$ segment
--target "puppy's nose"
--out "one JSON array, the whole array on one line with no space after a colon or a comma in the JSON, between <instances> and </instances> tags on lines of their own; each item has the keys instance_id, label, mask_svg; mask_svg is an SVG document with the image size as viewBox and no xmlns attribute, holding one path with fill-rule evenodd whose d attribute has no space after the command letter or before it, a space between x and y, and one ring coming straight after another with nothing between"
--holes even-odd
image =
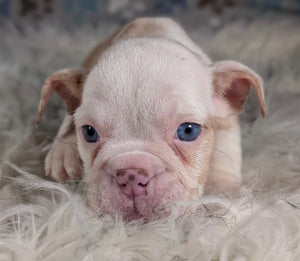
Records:
<instances>
[{"instance_id":1,"label":"puppy's nose","mask_svg":"<svg viewBox=\"0 0 300 261\"><path fill-rule=\"evenodd\" d=\"M117 170L116 176L116 180L119 185L121 190L123 194L130 196L138 196L142 195L146 193L146 188L149 182L150 178L146 170L142 169L119 169L121 170Z\"/></svg>"}]
</instances>

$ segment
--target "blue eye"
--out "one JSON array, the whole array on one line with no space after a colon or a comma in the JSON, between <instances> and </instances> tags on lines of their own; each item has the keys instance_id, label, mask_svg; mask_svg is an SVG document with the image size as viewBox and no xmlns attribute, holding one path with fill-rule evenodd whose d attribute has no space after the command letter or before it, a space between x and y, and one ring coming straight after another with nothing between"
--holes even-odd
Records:
<instances>
[{"instance_id":1,"label":"blue eye","mask_svg":"<svg viewBox=\"0 0 300 261\"><path fill-rule=\"evenodd\" d=\"M201 126L199 124L193 123L183 123L178 127L177 132L177 138L183 141L192 141L196 139L197 139L201 130Z\"/></svg>"},{"instance_id":2,"label":"blue eye","mask_svg":"<svg viewBox=\"0 0 300 261\"><path fill-rule=\"evenodd\" d=\"M91 143L96 142L97 142L99 137L96 131L93 127L88 125L84 125L82 128L82 132L84 137L86 141Z\"/></svg>"}]
</instances>

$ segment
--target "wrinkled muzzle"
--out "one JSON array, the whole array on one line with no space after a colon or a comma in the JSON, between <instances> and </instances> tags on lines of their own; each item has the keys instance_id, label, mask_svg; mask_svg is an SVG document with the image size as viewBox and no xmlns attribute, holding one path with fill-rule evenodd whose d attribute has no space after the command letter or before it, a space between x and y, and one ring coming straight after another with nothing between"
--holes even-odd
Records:
<instances>
[{"instance_id":1,"label":"wrinkled muzzle","mask_svg":"<svg viewBox=\"0 0 300 261\"><path fill-rule=\"evenodd\" d=\"M192 198L192 193L184 186L179 174L174 172L174 168L169 165L166 161L151 153L142 151L129 151L131 152L120 153L111 157L103 163L99 174L99 178L94 182L88 182L87 202L96 212L114 215L117 214L122 215L125 219L130 220L142 217L151 217L159 211L164 208L164 204L174 201L188 199Z\"/></svg>"}]
</instances>

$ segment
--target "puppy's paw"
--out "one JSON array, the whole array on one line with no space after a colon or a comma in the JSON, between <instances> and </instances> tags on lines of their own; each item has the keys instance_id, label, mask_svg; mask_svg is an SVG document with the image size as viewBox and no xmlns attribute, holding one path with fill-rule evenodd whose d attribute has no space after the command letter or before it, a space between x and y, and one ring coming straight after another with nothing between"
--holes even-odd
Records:
<instances>
[{"instance_id":1,"label":"puppy's paw","mask_svg":"<svg viewBox=\"0 0 300 261\"><path fill-rule=\"evenodd\" d=\"M76 135L70 135L70 136L62 138L57 139L53 144L46 157L45 162L45 175L50 177L58 181L64 181L68 179L78 179L81 177L83 169L81 158L80 158L76 142Z\"/></svg>"}]
</instances>

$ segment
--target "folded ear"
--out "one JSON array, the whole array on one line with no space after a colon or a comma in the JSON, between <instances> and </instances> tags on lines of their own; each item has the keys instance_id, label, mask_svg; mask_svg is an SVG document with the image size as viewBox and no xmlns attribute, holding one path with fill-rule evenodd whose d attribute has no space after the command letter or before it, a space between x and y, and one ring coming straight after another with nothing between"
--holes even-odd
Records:
<instances>
[{"instance_id":1,"label":"folded ear","mask_svg":"<svg viewBox=\"0 0 300 261\"><path fill-rule=\"evenodd\" d=\"M86 76L86 70L82 69L65 69L57 72L48 77L45 82L42 88L41 95L36 123L39 124L45 110L47 104L50 98L54 91L56 91L62 99L66 102L68 114L73 114L81 102L82 86Z\"/></svg>"},{"instance_id":2,"label":"folded ear","mask_svg":"<svg viewBox=\"0 0 300 261\"><path fill-rule=\"evenodd\" d=\"M252 86L258 98L260 105L262 117L266 116L265 115L265 108L264 91L263 82L260 76L258 75L246 66L240 63L233 61L222 61L217 63L213 66L212 77L213 75L214 96L214 100L216 107L217 116L222 117L226 117L232 114L236 114L242 111L244 102L245 102L248 96L250 91L250 87Z\"/></svg>"}]
</instances>

